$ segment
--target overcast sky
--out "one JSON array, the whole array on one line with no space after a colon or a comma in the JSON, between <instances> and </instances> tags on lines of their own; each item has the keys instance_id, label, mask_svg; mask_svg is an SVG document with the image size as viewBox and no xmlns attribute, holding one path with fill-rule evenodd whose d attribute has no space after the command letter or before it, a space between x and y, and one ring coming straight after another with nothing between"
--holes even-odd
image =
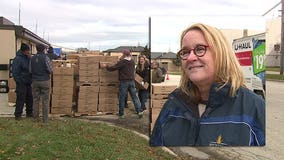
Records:
<instances>
[{"instance_id":1,"label":"overcast sky","mask_svg":"<svg viewBox=\"0 0 284 160\"><path fill-rule=\"evenodd\" d=\"M231 0L143 0L139 1L135 0L58 0L1 0L0 5L0 15L5 17L16 24L19 24L19 2L21 5L21 25L53 44L71 48L85 47L94 50L104 50L117 47L123 45L139 45L144 46L148 44L148 18L152 16L152 51L167 51L171 48L175 48L177 44L176 40L182 30L193 22L201 22L213 25L219 28L230 29L244 29L265 30L265 19L278 16L280 7L277 8L267 16L263 17L262 15L281 0Z\"/></svg>"}]
</instances>

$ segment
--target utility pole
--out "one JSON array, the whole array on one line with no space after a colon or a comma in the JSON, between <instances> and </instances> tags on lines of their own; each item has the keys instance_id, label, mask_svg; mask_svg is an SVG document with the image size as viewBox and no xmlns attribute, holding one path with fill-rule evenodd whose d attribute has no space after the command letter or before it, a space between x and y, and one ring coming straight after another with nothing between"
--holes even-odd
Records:
<instances>
[{"instance_id":1,"label":"utility pole","mask_svg":"<svg viewBox=\"0 0 284 160\"><path fill-rule=\"evenodd\" d=\"M148 33L149 31L148 39L149 37L148 42L148 46L150 54L149 52L149 58L151 58L151 17L149 17L148 26L149 24L148 28L149 26L148 30L149 29Z\"/></svg>"},{"instance_id":2,"label":"utility pole","mask_svg":"<svg viewBox=\"0 0 284 160\"><path fill-rule=\"evenodd\" d=\"M22 24L21 23L21 3L19 1L19 9L18 16L19 20L18 18L19 22L18 21L19 24L18 25Z\"/></svg>"},{"instance_id":3,"label":"utility pole","mask_svg":"<svg viewBox=\"0 0 284 160\"><path fill-rule=\"evenodd\" d=\"M281 0L281 53L280 58L281 56L280 63L280 75L283 75L283 71L284 57L284 0Z\"/></svg>"}]
</instances>

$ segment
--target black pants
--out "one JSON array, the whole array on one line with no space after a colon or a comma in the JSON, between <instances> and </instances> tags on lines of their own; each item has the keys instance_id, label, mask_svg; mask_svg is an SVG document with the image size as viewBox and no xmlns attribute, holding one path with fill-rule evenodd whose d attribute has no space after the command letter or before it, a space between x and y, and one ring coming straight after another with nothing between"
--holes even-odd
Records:
<instances>
[{"instance_id":1,"label":"black pants","mask_svg":"<svg viewBox=\"0 0 284 160\"><path fill-rule=\"evenodd\" d=\"M33 101L32 90L31 85L23 84L18 84L17 82L16 87L16 96L17 96L16 100L16 104L15 113L14 112L15 117L20 117L22 115L24 104L26 104L26 115L32 115L33 111Z\"/></svg>"}]
</instances>

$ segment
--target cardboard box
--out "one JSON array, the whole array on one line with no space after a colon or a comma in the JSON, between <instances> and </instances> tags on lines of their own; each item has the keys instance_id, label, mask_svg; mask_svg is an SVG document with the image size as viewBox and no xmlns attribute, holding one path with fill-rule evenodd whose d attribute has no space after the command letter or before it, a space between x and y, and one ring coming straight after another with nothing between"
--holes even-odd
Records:
<instances>
[{"instance_id":1,"label":"cardboard box","mask_svg":"<svg viewBox=\"0 0 284 160\"><path fill-rule=\"evenodd\" d=\"M152 94L168 94L170 93L177 88L177 85L172 85L161 83L156 83L152 84L152 89L151 87L152 91Z\"/></svg>"},{"instance_id":2,"label":"cardboard box","mask_svg":"<svg viewBox=\"0 0 284 160\"><path fill-rule=\"evenodd\" d=\"M74 89L70 87L53 87L52 90L52 94L57 95L73 95L74 93Z\"/></svg>"},{"instance_id":3,"label":"cardboard box","mask_svg":"<svg viewBox=\"0 0 284 160\"><path fill-rule=\"evenodd\" d=\"M102 98L112 98L115 99L113 98L118 98L118 93L107 92L107 93L100 92L99 95L99 99Z\"/></svg>"},{"instance_id":4,"label":"cardboard box","mask_svg":"<svg viewBox=\"0 0 284 160\"><path fill-rule=\"evenodd\" d=\"M72 75L54 75L53 78L53 82L73 82L74 80L74 76Z\"/></svg>"},{"instance_id":5,"label":"cardboard box","mask_svg":"<svg viewBox=\"0 0 284 160\"><path fill-rule=\"evenodd\" d=\"M86 82L82 81L80 82L76 82L76 86L80 87L81 86L98 86L99 84L99 82ZM78 90L79 92L79 87Z\"/></svg>"},{"instance_id":6,"label":"cardboard box","mask_svg":"<svg viewBox=\"0 0 284 160\"><path fill-rule=\"evenodd\" d=\"M68 67L69 65L69 67L74 65L78 65L78 60L76 59L72 59L68 60L52 60L52 66L53 68L60 67Z\"/></svg>"},{"instance_id":7,"label":"cardboard box","mask_svg":"<svg viewBox=\"0 0 284 160\"><path fill-rule=\"evenodd\" d=\"M160 108L161 109L167 100L168 99L160 100L155 100L151 99L151 104L152 108Z\"/></svg>"},{"instance_id":8,"label":"cardboard box","mask_svg":"<svg viewBox=\"0 0 284 160\"><path fill-rule=\"evenodd\" d=\"M78 105L77 112L80 113L92 113L92 114L97 112L98 106L98 99L96 98L95 100L95 98L91 100L83 99L78 99Z\"/></svg>"},{"instance_id":9,"label":"cardboard box","mask_svg":"<svg viewBox=\"0 0 284 160\"><path fill-rule=\"evenodd\" d=\"M99 82L99 76L95 75L93 76L79 76L79 81L82 82Z\"/></svg>"},{"instance_id":10,"label":"cardboard box","mask_svg":"<svg viewBox=\"0 0 284 160\"><path fill-rule=\"evenodd\" d=\"M95 63L79 63L78 67L79 65L78 69L79 67L79 70L90 70L88 71L96 70L98 73L99 69L99 63L97 62L93 62Z\"/></svg>"},{"instance_id":11,"label":"cardboard box","mask_svg":"<svg viewBox=\"0 0 284 160\"><path fill-rule=\"evenodd\" d=\"M119 86L115 84L113 85L104 86L106 85L100 85L100 87L99 92L102 93L107 92L108 93L109 92L114 93L118 93L119 91Z\"/></svg>"},{"instance_id":12,"label":"cardboard box","mask_svg":"<svg viewBox=\"0 0 284 160\"><path fill-rule=\"evenodd\" d=\"M144 90L148 89L149 85L149 83L145 82L144 82L142 86L143 78L136 73L135 76L135 84L137 88L142 89L146 89Z\"/></svg>"},{"instance_id":13,"label":"cardboard box","mask_svg":"<svg viewBox=\"0 0 284 160\"><path fill-rule=\"evenodd\" d=\"M80 86L79 89L79 93L84 94L82 93L87 94L93 94L98 95L99 90L100 88L98 87L101 87L97 85L95 86Z\"/></svg>"},{"instance_id":14,"label":"cardboard box","mask_svg":"<svg viewBox=\"0 0 284 160\"><path fill-rule=\"evenodd\" d=\"M119 83L119 81L118 77L104 76L100 76L99 79L100 82L103 83Z\"/></svg>"},{"instance_id":15,"label":"cardboard box","mask_svg":"<svg viewBox=\"0 0 284 160\"><path fill-rule=\"evenodd\" d=\"M16 92L12 91L9 91L8 94L8 102L11 103L16 103L16 99L17 95L16 97Z\"/></svg>"},{"instance_id":16,"label":"cardboard box","mask_svg":"<svg viewBox=\"0 0 284 160\"><path fill-rule=\"evenodd\" d=\"M119 101L117 97L113 98L104 98L100 97L99 100L99 102L97 103L102 104L109 104L118 105Z\"/></svg>"},{"instance_id":17,"label":"cardboard box","mask_svg":"<svg viewBox=\"0 0 284 160\"><path fill-rule=\"evenodd\" d=\"M62 87L66 87L73 88L74 86L74 81L53 81L53 87L57 87L61 88Z\"/></svg>"},{"instance_id":18,"label":"cardboard box","mask_svg":"<svg viewBox=\"0 0 284 160\"><path fill-rule=\"evenodd\" d=\"M71 103L73 99L73 95L71 94L64 94L53 92L52 95L52 100L58 100L62 101L60 100L65 101L71 101Z\"/></svg>"},{"instance_id":19,"label":"cardboard box","mask_svg":"<svg viewBox=\"0 0 284 160\"><path fill-rule=\"evenodd\" d=\"M14 89L16 89L16 83L14 79L15 78L9 78L8 80L8 84L9 90Z\"/></svg>"},{"instance_id":20,"label":"cardboard box","mask_svg":"<svg viewBox=\"0 0 284 160\"><path fill-rule=\"evenodd\" d=\"M81 76L85 77L98 76L99 76L99 71L97 70L79 70L79 78Z\"/></svg>"},{"instance_id":21,"label":"cardboard box","mask_svg":"<svg viewBox=\"0 0 284 160\"><path fill-rule=\"evenodd\" d=\"M54 107L51 108L51 114L66 114L71 115L73 113L72 108L68 107L62 107L61 105L61 108L59 104L58 106Z\"/></svg>"},{"instance_id":22,"label":"cardboard box","mask_svg":"<svg viewBox=\"0 0 284 160\"><path fill-rule=\"evenodd\" d=\"M69 108L71 112L72 108L72 103L73 105L72 99L57 99L53 97L55 96L52 96L51 111L53 107L54 108Z\"/></svg>"},{"instance_id":23,"label":"cardboard box","mask_svg":"<svg viewBox=\"0 0 284 160\"><path fill-rule=\"evenodd\" d=\"M155 123L155 122L159 115L161 111L161 108L152 108L151 111L151 123Z\"/></svg>"},{"instance_id":24,"label":"cardboard box","mask_svg":"<svg viewBox=\"0 0 284 160\"><path fill-rule=\"evenodd\" d=\"M72 59L74 59L78 60L79 54L73 53L68 53L70 54L66 54L66 58L67 60Z\"/></svg>"},{"instance_id":25,"label":"cardboard box","mask_svg":"<svg viewBox=\"0 0 284 160\"><path fill-rule=\"evenodd\" d=\"M170 94L151 94L151 99L154 100L159 100L168 99L168 95Z\"/></svg>"},{"instance_id":26,"label":"cardboard box","mask_svg":"<svg viewBox=\"0 0 284 160\"><path fill-rule=\"evenodd\" d=\"M98 111L101 112L114 113L118 112L118 105L110 104L99 104L98 107Z\"/></svg>"},{"instance_id":27,"label":"cardboard box","mask_svg":"<svg viewBox=\"0 0 284 160\"><path fill-rule=\"evenodd\" d=\"M79 65L80 67L80 64L84 63L89 64L95 63L99 63L102 58L103 57L98 55L94 55L80 54L78 59Z\"/></svg>"},{"instance_id":28,"label":"cardboard box","mask_svg":"<svg viewBox=\"0 0 284 160\"><path fill-rule=\"evenodd\" d=\"M109 71L105 68L100 68L99 73L100 76L106 76L113 77L113 78L117 77L118 80L119 74L118 70L113 71Z\"/></svg>"},{"instance_id":29,"label":"cardboard box","mask_svg":"<svg viewBox=\"0 0 284 160\"><path fill-rule=\"evenodd\" d=\"M118 62L119 58L118 56L103 56L103 59L102 57L101 62L109 62L114 64Z\"/></svg>"},{"instance_id":30,"label":"cardboard box","mask_svg":"<svg viewBox=\"0 0 284 160\"><path fill-rule=\"evenodd\" d=\"M70 67L57 67L53 68L53 75L69 75L73 76L74 74L74 68Z\"/></svg>"}]
</instances>

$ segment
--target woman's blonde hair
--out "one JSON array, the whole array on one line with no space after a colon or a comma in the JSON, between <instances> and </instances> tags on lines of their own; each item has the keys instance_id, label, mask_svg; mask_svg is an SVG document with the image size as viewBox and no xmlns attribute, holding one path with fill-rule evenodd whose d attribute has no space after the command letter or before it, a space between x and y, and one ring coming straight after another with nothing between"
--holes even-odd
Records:
<instances>
[{"instance_id":1,"label":"woman's blonde hair","mask_svg":"<svg viewBox=\"0 0 284 160\"><path fill-rule=\"evenodd\" d=\"M183 39L187 32L193 30L197 30L201 31L205 38L213 54L215 70L215 82L219 85L218 89L220 89L227 84L231 84L230 91L230 96L235 96L236 92L241 86L245 87L244 82L244 77L238 61L235 55L232 50L232 48L222 33L217 28L203 24L197 23L184 30L181 35L180 44L181 48ZM183 70L182 71L180 82L180 87L183 92L192 97L197 103L201 100L199 92L197 86L192 83Z\"/></svg>"}]
</instances>

